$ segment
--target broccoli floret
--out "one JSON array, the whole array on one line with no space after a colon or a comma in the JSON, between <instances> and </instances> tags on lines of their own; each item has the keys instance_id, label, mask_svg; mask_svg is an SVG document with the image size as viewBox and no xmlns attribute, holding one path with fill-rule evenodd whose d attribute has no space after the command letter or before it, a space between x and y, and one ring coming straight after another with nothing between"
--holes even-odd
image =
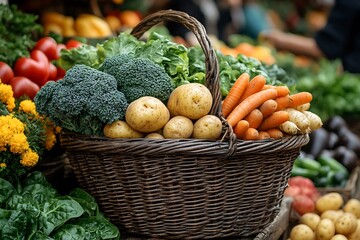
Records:
<instances>
[{"instance_id":1,"label":"broccoli floret","mask_svg":"<svg viewBox=\"0 0 360 240\"><path fill-rule=\"evenodd\" d=\"M119 55L105 59L100 69L101 70L114 76L117 81L117 88L126 95L125 96L129 103L143 96L150 96L155 97L164 102L166 102L174 88L170 77L161 66L146 58L138 58L127 55Z\"/></svg>"},{"instance_id":2,"label":"broccoli floret","mask_svg":"<svg viewBox=\"0 0 360 240\"><path fill-rule=\"evenodd\" d=\"M76 65L67 71L63 79L56 82L50 82L43 86L37 94L34 99L35 104L39 113L45 115L57 125L68 131L84 134L97 135L103 135L103 128L105 124L110 123L118 119L123 119L128 103L123 93L117 90L117 80L111 75L84 65Z\"/></svg>"}]
</instances>

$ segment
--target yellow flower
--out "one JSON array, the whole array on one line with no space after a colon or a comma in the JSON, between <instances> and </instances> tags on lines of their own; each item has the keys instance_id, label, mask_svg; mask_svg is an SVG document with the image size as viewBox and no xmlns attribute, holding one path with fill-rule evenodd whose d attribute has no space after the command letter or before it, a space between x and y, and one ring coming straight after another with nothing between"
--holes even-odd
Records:
<instances>
[{"instance_id":1,"label":"yellow flower","mask_svg":"<svg viewBox=\"0 0 360 240\"><path fill-rule=\"evenodd\" d=\"M11 86L6 84L0 83L0 101L4 103L5 104L7 103L8 99L9 99L13 97L13 92Z\"/></svg>"},{"instance_id":2,"label":"yellow flower","mask_svg":"<svg viewBox=\"0 0 360 240\"><path fill-rule=\"evenodd\" d=\"M15 107L15 99L16 98L12 97L8 99L6 103L7 104L7 108L9 112L12 112Z\"/></svg>"},{"instance_id":3,"label":"yellow flower","mask_svg":"<svg viewBox=\"0 0 360 240\"><path fill-rule=\"evenodd\" d=\"M36 109L35 103L33 101L29 100L24 100L20 102L19 106L19 110L24 112L27 113L28 113L36 115L37 114Z\"/></svg>"},{"instance_id":4,"label":"yellow flower","mask_svg":"<svg viewBox=\"0 0 360 240\"><path fill-rule=\"evenodd\" d=\"M29 150L22 154L22 159L20 161L21 164L26 167L31 167L36 165L39 159L39 158L38 154L30 149Z\"/></svg>"},{"instance_id":5,"label":"yellow flower","mask_svg":"<svg viewBox=\"0 0 360 240\"><path fill-rule=\"evenodd\" d=\"M20 133L13 135L9 142L11 152L16 154L20 154L24 152L29 149L29 142L28 144L27 139L25 135L26 134Z\"/></svg>"},{"instance_id":6,"label":"yellow flower","mask_svg":"<svg viewBox=\"0 0 360 240\"><path fill-rule=\"evenodd\" d=\"M6 163L0 163L0 168L5 168L6 167Z\"/></svg>"},{"instance_id":7,"label":"yellow flower","mask_svg":"<svg viewBox=\"0 0 360 240\"><path fill-rule=\"evenodd\" d=\"M56 140L56 136L53 131L52 129L47 129L46 134L45 148L48 150L52 150L51 149L55 144Z\"/></svg>"}]
</instances>

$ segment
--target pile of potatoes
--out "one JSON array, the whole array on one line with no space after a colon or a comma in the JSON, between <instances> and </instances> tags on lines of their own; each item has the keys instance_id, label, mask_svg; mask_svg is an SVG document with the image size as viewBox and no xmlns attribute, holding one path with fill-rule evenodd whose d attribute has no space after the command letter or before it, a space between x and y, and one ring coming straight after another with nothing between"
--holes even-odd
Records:
<instances>
[{"instance_id":1,"label":"pile of potatoes","mask_svg":"<svg viewBox=\"0 0 360 240\"><path fill-rule=\"evenodd\" d=\"M222 131L222 122L217 116L211 115L209 113L213 103L213 98L211 93L207 87L202 84L194 83L189 83L177 87L171 94L166 104L156 98L147 96L142 97L130 103L125 114L125 120L118 120L110 124L105 125L103 131L105 136L111 138L135 138L176 139L187 138L208 139L215 140L220 138Z\"/></svg>"},{"instance_id":2,"label":"pile of potatoes","mask_svg":"<svg viewBox=\"0 0 360 240\"><path fill-rule=\"evenodd\" d=\"M312 213L307 213L301 216L297 225L292 228L289 240L360 240L360 200L352 198L345 202L340 194L336 192L331 192L320 197L316 202L316 211Z\"/></svg>"}]
</instances>

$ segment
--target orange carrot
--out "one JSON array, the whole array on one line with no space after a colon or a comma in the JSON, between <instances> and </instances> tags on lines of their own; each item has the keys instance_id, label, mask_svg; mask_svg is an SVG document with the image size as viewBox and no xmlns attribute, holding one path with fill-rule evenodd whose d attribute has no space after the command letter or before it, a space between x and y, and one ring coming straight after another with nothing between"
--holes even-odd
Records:
<instances>
[{"instance_id":1,"label":"orange carrot","mask_svg":"<svg viewBox=\"0 0 360 240\"><path fill-rule=\"evenodd\" d=\"M267 100L276 98L277 94L276 90L272 89L266 89L268 90L263 90L259 92L255 93L247 98L235 107L235 109L230 113L226 119L231 126L233 127L241 120L253 110L256 108L260 107L261 104Z\"/></svg>"},{"instance_id":2,"label":"orange carrot","mask_svg":"<svg viewBox=\"0 0 360 240\"><path fill-rule=\"evenodd\" d=\"M312 100L312 94L309 92L301 92L297 93L290 95L291 100L289 106L287 107L294 108L298 106L303 104L310 103Z\"/></svg>"},{"instance_id":3,"label":"orange carrot","mask_svg":"<svg viewBox=\"0 0 360 240\"><path fill-rule=\"evenodd\" d=\"M225 98L222 104L222 112L224 117L227 117L234 108L235 108L249 81L250 77L247 73L244 73L240 75L240 76L235 82L231 88L228 94Z\"/></svg>"},{"instance_id":4,"label":"orange carrot","mask_svg":"<svg viewBox=\"0 0 360 240\"><path fill-rule=\"evenodd\" d=\"M270 138L270 136L268 132L266 131L259 131L259 139L266 139Z\"/></svg>"},{"instance_id":5,"label":"orange carrot","mask_svg":"<svg viewBox=\"0 0 360 240\"><path fill-rule=\"evenodd\" d=\"M257 92L261 91L266 83L266 80L264 76L262 75L257 75L248 82L247 86L244 91L238 103L242 102L245 99L251 95Z\"/></svg>"},{"instance_id":6,"label":"orange carrot","mask_svg":"<svg viewBox=\"0 0 360 240\"><path fill-rule=\"evenodd\" d=\"M258 128L258 130L266 130L277 127L281 124L289 120L289 113L285 111L275 111L275 112L263 120L263 121Z\"/></svg>"},{"instance_id":7,"label":"orange carrot","mask_svg":"<svg viewBox=\"0 0 360 240\"><path fill-rule=\"evenodd\" d=\"M245 120L249 123L249 127L252 128L258 128L260 124L261 124L263 120L263 116L260 110L256 108L257 109L252 110L244 119Z\"/></svg>"},{"instance_id":8,"label":"orange carrot","mask_svg":"<svg viewBox=\"0 0 360 240\"><path fill-rule=\"evenodd\" d=\"M272 114L274 111L275 113L276 107L277 109L277 104L275 100L271 99L270 99L266 101L259 107L259 109L263 116L263 118L265 118Z\"/></svg>"},{"instance_id":9,"label":"orange carrot","mask_svg":"<svg viewBox=\"0 0 360 240\"><path fill-rule=\"evenodd\" d=\"M236 125L234 128L234 132L237 137L237 138L242 139L245 135L245 134L249 127L249 123L245 120L240 120Z\"/></svg>"},{"instance_id":10,"label":"orange carrot","mask_svg":"<svg viewBox=\"0 0 360 240\"><path fill-rule=\"evenodd\" d=\"M283 133L280 129L276 128L271 128L273 129L268 129L267 131L270 137L275 139L279 139L279 138L283 137Z\"/></svg>"},{"instance_id":11,"label":"orange carrot","mask_svg":"<svg viewBox=\"0 0 360 240\"><path fill-rule=\"evenodd\" d=\"M259 139L259 131L257 129L253 128L248 128L248 129L245 134L243 138L245 140L255 140Z\"/></svg>"},{"instance_id":12,"label":"orange carrot","mask_svg":"<svg viewBox=\"0 0 360 240\"><path fill-rule=\"evenodd\" d=\"M263 90L274 88L274 86L269 84L265 84L262 89Z\"/></svg>"},{"instance_id":13,"label":"orange carrot","mask_svg":"<svg viewBox=\"0 0 360 240\"><path fill-rule=\"evenodd\" d=\"M278 96L279 97L284 96L290 94L290 88L289 90L288 86L282 85L283 86L278 85L274 86L275 85L265 84L263 88L261 89L264 90L269 89L271 88L277 90Z\"/></svg>"},{"instance_id":14,"label":"orange carrot","mask_svg":"<svg viewBox=\"0 0 360 240\"><path fill-rule=\"evenodd\" d=\"M287 108L294 108L303 104L310 103L312 100L312 94L308 92L301 92L290 95L286 95L281 97L278 97L274 100L276 101L278 105L277 110L281 110Z\"/></svg>"},{"instance_id":15,"label":"orange carrot","mask_svg":"<svg viewBox=\"0 0 360 240\"><path fill-rule=\"evenodd\" d=\"M285 96L290 94L290 91L288 87L286 86L274 86L275 90L277 91L277 95L278 97Z\"/></svg>"}]
</instances>

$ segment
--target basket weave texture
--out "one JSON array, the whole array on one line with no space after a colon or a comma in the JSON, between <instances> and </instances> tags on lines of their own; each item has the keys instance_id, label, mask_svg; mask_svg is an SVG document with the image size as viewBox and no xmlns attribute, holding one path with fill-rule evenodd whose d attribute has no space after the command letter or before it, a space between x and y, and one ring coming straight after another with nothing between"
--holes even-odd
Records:
<instances>
[{"instance_id":1,"label":"basket weave texture","mask_svg":"<svg viewBox=\"0 0 360 240\"><path fill-rule=\"evenodd\" d=\"M124 231L150 237L169 239L216 239L228 237L250 238L259 234L271 224L279 211L285 188L295 159L298 155L301 147L309 141L308 135L303 135L283 138L278 140L238 141L231 128L221 114L221 97L219 89L219 76L217 58L204 29L203 25L194 18L182 12L170 10L163 10L148 16L132 30L132 34L139 38L154 25L166 21L174 21L182 24L194 33L205 54L206 74L206 85L212 93L214 101L211 113L221 118L223 123L223 139L216 141L193 139L115 139L64 132L61 138L61 143L68 157L79 185L95 197L102 210L111 221Z\"/></svg>"}]
</instances>

